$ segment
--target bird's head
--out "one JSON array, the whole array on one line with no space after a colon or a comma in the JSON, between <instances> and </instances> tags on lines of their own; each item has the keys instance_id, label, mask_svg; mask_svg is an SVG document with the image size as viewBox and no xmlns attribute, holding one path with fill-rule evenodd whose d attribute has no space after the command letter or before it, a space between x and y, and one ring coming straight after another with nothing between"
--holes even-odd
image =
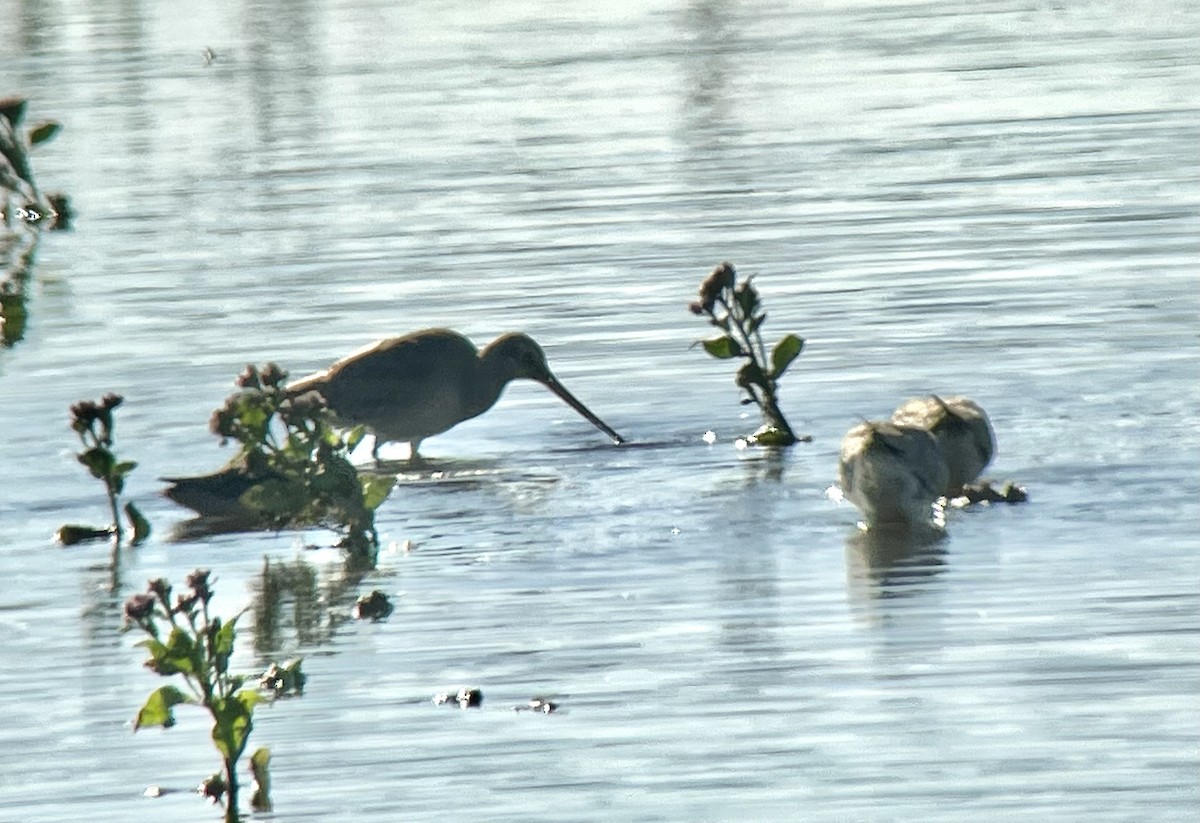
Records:
<instances>
[{"instance_id":1,"label":"bird's head","mask_svg":"<svg viewBox=\"0 0 1200 823\"><path fill-rule=\"evenodd\" d=\"M482 353L482 360L498 363L498 370L509 379L530 379L545 384L555 382L541 346L524 333L508 333L499 337L487 346Z\"/></svg>"},{"instance_id":2,"label":"bird's head","mask_svg":"<svg viewBox=\"0 0 1200 823\"><path fill-rule=\"evenodd\" d=\"M586 419L612 439L617 444L623 443L624 439L569 392L554 376L550 370L543 350L533 339L522 333L510 333L501 336L488 345L481 354L481 359L506 381L520 378L534 380L544 385Z\"/></svg>"}]
</instances>

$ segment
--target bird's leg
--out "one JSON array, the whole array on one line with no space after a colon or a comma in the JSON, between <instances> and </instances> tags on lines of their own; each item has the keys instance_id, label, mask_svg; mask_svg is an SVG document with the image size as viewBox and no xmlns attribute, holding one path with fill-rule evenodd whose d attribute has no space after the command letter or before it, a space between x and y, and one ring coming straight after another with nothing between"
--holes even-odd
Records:
<instances>
[{"instance_id":1,"label":"bird's leg","mask_svg":"<svg viewBox=\"0 0 1200 823\"><path fill-rule=\"evenodd\" d=\"M425 462L419 454L420 438L410 442L409 462L410 467L417 468L425 465Z\"/></svg>"}]
</instances>

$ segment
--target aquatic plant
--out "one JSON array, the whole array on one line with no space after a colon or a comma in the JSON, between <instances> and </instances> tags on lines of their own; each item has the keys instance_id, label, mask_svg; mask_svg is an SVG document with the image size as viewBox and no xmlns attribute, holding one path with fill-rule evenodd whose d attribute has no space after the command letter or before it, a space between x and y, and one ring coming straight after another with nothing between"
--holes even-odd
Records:
<instances>
[{"instance_id":1,"label":"aquatic plant","mask_svg":"<svg viewBox=\"0 0 1200 823\"><path fill-rule=\"evenodd\" d=\"M0 348L10 348L23 338L28 315L27 295L38 240L41 228L64 229L70 225L70 207L66 195L42 193L34 180L29 154L32 148L50 141L62 128L57 122L49 121L26 128L22 125L27 105L23 97L0 98Z\"/></svg>"},{"instance_id":2,"label":"aquatic plant","mask_svg":"<svg viewBox=\"0 0 1200 823\"><path fill-rule=\"evenodd\" d=\"M84 448L77 456L78 461L88 469L91 475L104 483L112 518L111 526L100 528L66 524L58 530L58 540L66 546L87 540L112 537L116 546L123 540L120 499L126 478L138 463L131 461L119 461L113 451L115 421L113 412L124 402L120 395L109 393L99 402L81 401L71 407L71 427L78 435ZM150 524L133 503L128 501L123 509L133 531L132 542L136 546L150 535Z\"/></svg>"},{"instance_id":3,"label":"aquatic plant","mask_svg":"<svg viewBox=\"0 0 1200 823\"><path fill-rule=\"evenodd\" d=\"M357 600L352 610L352 615L355 619L376 622L384 620L392 614L394 608L386 594L379 590L375 590L368 594L360 596Z\"/></svg>"},{"instance_id":4,"label":"aquatic plant","mask_svg":"<svg viewBox=\"0 0 1200 823\"><path fill-rule=\"evenodd\" d=\"M29 157L30 150L52 140L61 130L61 124L52 120L40 122L25 130L23 123L28 101L19 97L0 98L0 210L3 214L5 228L21 223L54 228L66 228L69 222L69 206L66 196L59 194L43 194L35 181Z\"/></svg>"},{"instance_id":5,"label":"aquatic plant","mask_svg":"<svg viewBox=\"0 0 1200 823\"><path fill-rule=\"evenodd\" d=\"M253 709L265 698L260 688L277 697L288 692L300 693L305 679L298 660L281 667L274 665L258 679L230 673L229 664L234 651L238 614L226 621L210 612L213 589L209 570L197 569L186 577L187 590L172 597L172 585L163 578L150 581L145 592L131 596L123 606L127 628L139 628L149 637L138 644L150 652L144 666L163 677L182 677L186 691L174 685L161 686L149 696L135 718L134 731L148 727L170 728L175 724L174 709L180 705L196 705L209 712L213 721L211 739L221 758L224 767L201 784L200 791L215 802L224 802L226 823L239 821L239 782L237 766L253 731ZM255 785L251 806L258 811L270 810L268 766L269 750L260 747L250 758ZM247 681L256 681L256 686L246 686Z\"/></svg>"},{"instance_id":6,"label":"aquatic plant","mask_svg":"<svg viewBox=\"0 0 1200 823\"><path fill-rule=\"evenodd\" d=\"M321 394L313 390L296 395L285 388L287 373L271 362L259 369L250 364L236 380L239 389L212 416L210 427L224 444L233 439L241 445L234 462L242 476L251 480L237 496L237 503L256 514L268 527L277 528L318 523L339 530L343 535L339 545L353 557L372 562L379 545L374 522L374 511L387 497L395 483L394 476L359 475L348 456L366 435L362 426L341 434L336 417Z\"/></svg>"},{"instance_id":7,"label":"aquatic plant","mask_svg":"<svg viewBox=\"0 0 1200 823\"><path fill-rule=\"evenodd\" d=\"M716 266L702 284L698 299L688 306L693 314L707 316L710 324L722 332L719 336L699 342L707 353L718 360L740 358L745 361L736 373L735 382L746 394L741 403L757 405L762 415L763 425L746 439L750 443L766 446L789 446L801 440L793 431L778 405L779 381L803 348L804 339L789 333L775 343L769 357L760 331L767 317L751 276L739 283L733 264L724 262Z\"/></svg>"}]
</instances>

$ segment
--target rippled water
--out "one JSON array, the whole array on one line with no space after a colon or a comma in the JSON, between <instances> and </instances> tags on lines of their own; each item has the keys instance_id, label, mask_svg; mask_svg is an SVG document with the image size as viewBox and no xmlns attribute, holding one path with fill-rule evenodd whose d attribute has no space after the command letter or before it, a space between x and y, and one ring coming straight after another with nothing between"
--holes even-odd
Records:
<instances>
[{"instance_id":1,"label":"rippled water","mask_svg":"<svg viewBox=\"0 0 1200 823\"><path fill-rule=\"evenodd\" d=\"M0 820L217 819L185 790L214 768L202 721L181 711L178 729L130 735L129 719L155 682L120 626L120 602L152 576L213 567L224 612L250 606L239 666L301 652L310 678L307 695L261 711L252 743L272 746L276 819L671 820L1187 820L1195 814L1200 776L1200 448L1200 228L1198 3L885 3L389 3L378 0L79 4L11 0L0 7L0 92L29 96L32 118L59 118L66 130L34 156L41 185L73 196L76 230L41 239L25 338L0 356ZM205 428L243 364L274 359L299 375L377 338L433 325L453 326L481 342L515 328L539 338L565 384L633 443L618 449L535 385L513 385L496 410L424 445L444 479L406 478L378 517L388 549L367 578L345 576L335 554L300 549L323 534L234 535L170 542L185 514L157 496L157 476L206 471L228 458ZM839 438L852 425L926 391L970 394L990 411L1001 449L989 474L1028 486L1028 506L952 512L947 541L914 553L862 539L852 509L829 500ZM809 346L784 383L784 411L815 441L774 459L731 444L748 429L727 367L687 348L706 328L684 308L707 269L723 258L758 276L773 333L800 332ZM57 548L49 537L63 521L103 521L100 491L75 462L67 406L119 390L118 448L140 463L128 490L156 525L156 538L111 568L104 547ZM394 597L397 612L381 625L346 620L353 597L378 587ZM302 583L277 612L263 608L264 558ZM484 689L482 710L436 708L429 697L468 684ZM552 716L509 710L537 694L561 704Z\"/></svg>"}]
</instances>

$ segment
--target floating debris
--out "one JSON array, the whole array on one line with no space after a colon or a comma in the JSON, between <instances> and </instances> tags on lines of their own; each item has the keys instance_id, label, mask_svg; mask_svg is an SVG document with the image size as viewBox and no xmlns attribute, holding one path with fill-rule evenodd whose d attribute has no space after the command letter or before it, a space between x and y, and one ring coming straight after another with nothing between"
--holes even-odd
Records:
<instances>
[{"instance_id":1,"label":"floating debris","mask_svg":"<svg viewBox=\"0 0 1200 823\"><path fill-rule=\"evenodd\" d=\"M67 524L59 528L56 533L55 538L61 545L67 546L76 545L80 543L95 540L110 540L114 533L112 527L100 528L71 524Z\"/></svg>"},{"instance_id":2,"label":"floating debris","mask_svg":"<svg viewBox=\"0 0 1200 823\"><path fill-rule=\"evenodd\" d=\"M1028 494L1026 489L1010 481L1006 482L998 489L989 481L982 481L977 483L966 485L962 488L962 494L954 499L951 503L956 507L963 507L974 504L987 504L997 503L1016 504L1028 502Z\"/></svg>"},{"instance_id":3,"label":"floating debris","mask_svg":"<svg viewBox=\"0 0 1200 823\"><path fill-rule=\"evenodd\" d=\"M462 687L453 697L448 693L440 693L434 696L432 702L436 705L444 705L454 702L461 708L477 708L481 706L483 701L482 689L476 688Z\"/></svg>"},{"instance_id":4,"label":"floating debris","mask_svg":"<svg viewBox=\"0 0 1200 823\"><path fill-rule=\"evenodd\" d=\"M214 773L202 782L196 787L196 791L212 804L218 804L223 803L229 788L227 783L223 775L219 773Z\"/></svg>"},{"instance_id":5,"label":"floating debris","mask_svg":"<svg viewBox=\"0 0 1200 823\"><path fill-rule=\"evenodd\" d=\"M267 691L272 692L276 698L292 695L298 696L302 693L307 677L301 670L302 658L297 658L281 665L274 663L262 674L259 680L259 688Z\"/></svg>"},{"instance_id":6,"label":"floating debris","mask_svg":"<svg viewBox=\"0 0 1200 823\"><path fill-rule=\"evenodd\" d=\"M353 618L361 620L367 619L377 622L385 619L392 613L394 608L390 602L386 594L379 590L375 590L369 594L359 597L353 608Z\"/></svg>"},{"instance_id":7,"label":"floating debris","mask_svg":"<svg viewBox=\"0 0 1200 823\"><path fill-rule=\"evenodd\" d=\"M532 711L544 714L548 714L556 712L560 706L557 703L542 697L533 697L524 705L514 706L513 710L518 712L527 711Z\"/></svg>"}]
</instances>

